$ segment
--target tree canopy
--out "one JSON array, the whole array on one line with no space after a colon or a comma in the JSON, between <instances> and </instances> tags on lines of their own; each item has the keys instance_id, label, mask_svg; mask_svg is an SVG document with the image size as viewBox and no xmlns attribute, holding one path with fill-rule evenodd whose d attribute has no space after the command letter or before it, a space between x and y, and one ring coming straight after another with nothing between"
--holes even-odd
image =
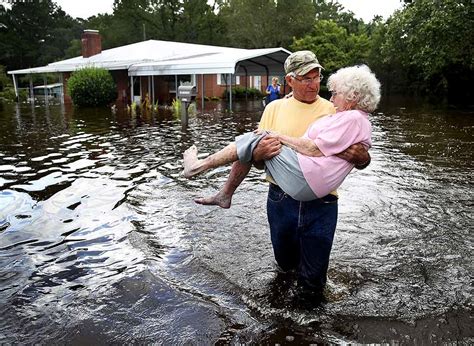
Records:
<instances>
[{"instance_id":1,"label":"tree canopy","mask_svg":"<svg viewBox=\"0 0 474 346\"><path fill-rule=\"evenodd\" d=\"M69 16L51 1L32 2L14 2L10 10L7 10L4 5L0 5L0 64L5 65L10 69L32 67L46 64L64 58L64 53L73 38L79 38L82 30L80 23Z\"/></svg>"},{"instance_id":2,"label":"tree canopy","mask_svg":"<svg viewBox=\"0 0 474 346\"><path fill-rule=\"evenodd\" d=\"M403 11L398 12L387 22L384 34L384 38L379 47L380 55L385 66L391 66L400 77L394 82L416 92L440 94L447 94L452 98L458 95L466 95L467 90L472 90L471 83L473 75L474 59L474 18L473 14L474 4L468 1L450 0L439 1L427 0L417 0L406 6Z\"/></svg>"},{"instance_id":3,"label":"tree canopy","mask_svg":"<svg viewBox=\"0 0 474 346\"><path fill-rule=\"evenodd\" d=\"M315 23L311 32L301 39L296 39L291 47L294 50L310 50L316 53L325 68L329 72L333 72L339 68L345 66L357 64L367 63L367 57L369 49L369 39L366 34L352 34L348 33L347 29L337 25L333 20L320 20Z\"/></svg>"}]
</instances>

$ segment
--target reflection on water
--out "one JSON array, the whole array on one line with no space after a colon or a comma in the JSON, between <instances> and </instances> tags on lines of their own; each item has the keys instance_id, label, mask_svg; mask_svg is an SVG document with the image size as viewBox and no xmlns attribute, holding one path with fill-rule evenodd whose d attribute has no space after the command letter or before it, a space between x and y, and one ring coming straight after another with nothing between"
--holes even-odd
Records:
<instances>
[{"instance_id":1,"label":"reflection on water","mask_svg":"<svg viewBox=\"0 0 474 346\"><path fill-rule=\"evenodd\" d=\"M60 105L40 106L3 104L0 108L0 341L4 343L63 342L84 343L102 341L108 343L144 342L208 344L213 343L344 343L402 343L473 342L472 325L472 224L473 112L441 110L412 106L405 101L385 105L372 118L374 129L373 161L368 169L351 174L340 190L340 215L330 267L327 304L310 310L294 304L294 280L276 275L265 212L266 186L261 171L253 170L238 191L229 211L195 205L192 198L215 191L223 183L230 167L220 168L188 182L180 176L183 150L195 143L204 154L216 151L239 134L254 129L261 115L259 103L237 104L235 113L228 113L222 104L210 104L191 118L186 130L173 115L163 110L156 114L131 116L122 111L70 109Z\"/></svg>"}]
</instances>

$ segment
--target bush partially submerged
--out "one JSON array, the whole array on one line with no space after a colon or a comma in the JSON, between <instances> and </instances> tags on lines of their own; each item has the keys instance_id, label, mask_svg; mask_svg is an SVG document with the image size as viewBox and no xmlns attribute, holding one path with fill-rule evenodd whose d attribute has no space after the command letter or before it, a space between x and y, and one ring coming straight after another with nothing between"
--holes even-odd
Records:
<instances>
[{"instance_id":1,"label":"bush partially submerged","mask_svg":"<svg viewBox=\"0 0 474 346\"><path fill-rule=\"evenodd\" d=\"M4 66L0 65L0 100L13 101L18 101L16 100L25 101L28 97L28 91L24 89L17 89L18 99L16 95L11 79L7 76L6 71Z\"/></svg>"},{"instance_id":2,"label":"bush partially submerged","mask_svg":"<svg viewBox=\"0 0 474 346\"><path fill-rule=\"evenodd\" d=\"M258 89L254 88L248 88L237 86L236 86L232 88L232 94L233 98L240 99L241 99L245 98L247 93L247 97L253 99L260 98L262 97L262 93ZM228 91L224 91L223 96L223 98L227 98Z\"/></svg>"},{"instance_id":3,"label":"bush partially submerged","mask_svg":"<svg viewBox=\"0 0 474 346\"><path fill-rule=\"evenodd\" d=\"M4 66L0 65L0 92L3 92L5 88L10 87L12 83L10 78L8 78L7 74Z\"/></svg>"},{"instance_id":4,"label":"bush partially submerged","mask_svg":"<svg viewBox=\"0 0 474 346\"><path fill-rule=\"evenodd\" d=\"M8 101L12 101L14 102L18 100L20 101L24 101L28 99L28 91L24 89L17 89L18 95L18 97L16 96L14 88L10 86L6 87L5 86L1 92L0 90L0 101L3 100Z\"/></svg>"},{"instance_id":5,"label":"bush partially submerged","mask_svg":"<svg viewBox=\"0 0 474 346\"><path fill-rule=\"evenodd\" d=\"M117 97L116 86L110 73L105 69L93 67L87 67L73 72L68 81L68 91L75 105L87 107L102 106L107 105L116 100Z\"/></svg>"}]
</instances>

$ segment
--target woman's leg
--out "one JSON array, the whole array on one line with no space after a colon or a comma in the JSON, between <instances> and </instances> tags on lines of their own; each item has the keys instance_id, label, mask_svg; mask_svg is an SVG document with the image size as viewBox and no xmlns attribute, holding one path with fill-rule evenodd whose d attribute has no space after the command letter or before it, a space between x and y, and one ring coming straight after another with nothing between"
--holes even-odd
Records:
<instances>
[{"instance_id":1,"label":"woman's leg","mask_svg":"<svg viewBox=\"0 0 474 346\"><path fill-rule=\"evenodd\" d=\"M236 138L236 142L228 145L227 147L203 160L197 160L197 149L194 145L184 152L184 176L188 178L210 168L215 168L223 165L227 163L234 162L229 177L221 190L216 195L208 197L195 199L195 203L206 205L216 205L225 208L230 208L232 196L237 188L247 175L251 168L252 153L255 147L264 136L264 134L258 134L250 132Z\"/></svg>"},{"instance_id":2,"label":"woman's leg","mask_svg":"<svg viewBox=\"0 0 474 346\"><path fill-rule=\"evenodd\" d=\"M237 188L242 182L247 175L251 168L251 163L244 163L237 161L233 163L231 171L229 176L224 185L221 189L216 195L202 198L195 199L196 203L204 205L216 205L226 209L231 207L231 203L232 197L234 193Z\"/></svg>"},{"instance_id":3,"label":"woman's leg","mask_svg":"<svg viewBox=\"0 0 474 346\"><path fill-rule=\"evenodd\" d=\"M184 161L184 171L183 173L186 178L191 178L191 177L211 168L216 168L224 165L238 160L237 152L237 148L234 142L227 146L221 150L213 154L202 160L198 160L197 155L198 151L196 146L194 145L189 148L185 151L183 155Z\"/></svg>"}]
</instances>

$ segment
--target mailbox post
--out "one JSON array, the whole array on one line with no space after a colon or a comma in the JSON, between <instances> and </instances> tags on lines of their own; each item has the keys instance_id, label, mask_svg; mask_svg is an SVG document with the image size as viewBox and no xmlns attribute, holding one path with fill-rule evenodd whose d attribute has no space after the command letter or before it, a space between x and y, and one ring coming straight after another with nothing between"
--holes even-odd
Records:
<instances>
[{"instance_id":1,"label":"mailbox post","mask_svg":"<svg viewBox=\"0 0 474 346\"><path fill-rule=\"evenodd\" d=\"M187 126L188 122L188 108L190 103L194 100L197 95L196 86L188 85L182 85L178 87L178 91L177 95L179 100L180 100L182 105L181 114L181 118L182 126Z\"/></svg>"}]
</instances>

